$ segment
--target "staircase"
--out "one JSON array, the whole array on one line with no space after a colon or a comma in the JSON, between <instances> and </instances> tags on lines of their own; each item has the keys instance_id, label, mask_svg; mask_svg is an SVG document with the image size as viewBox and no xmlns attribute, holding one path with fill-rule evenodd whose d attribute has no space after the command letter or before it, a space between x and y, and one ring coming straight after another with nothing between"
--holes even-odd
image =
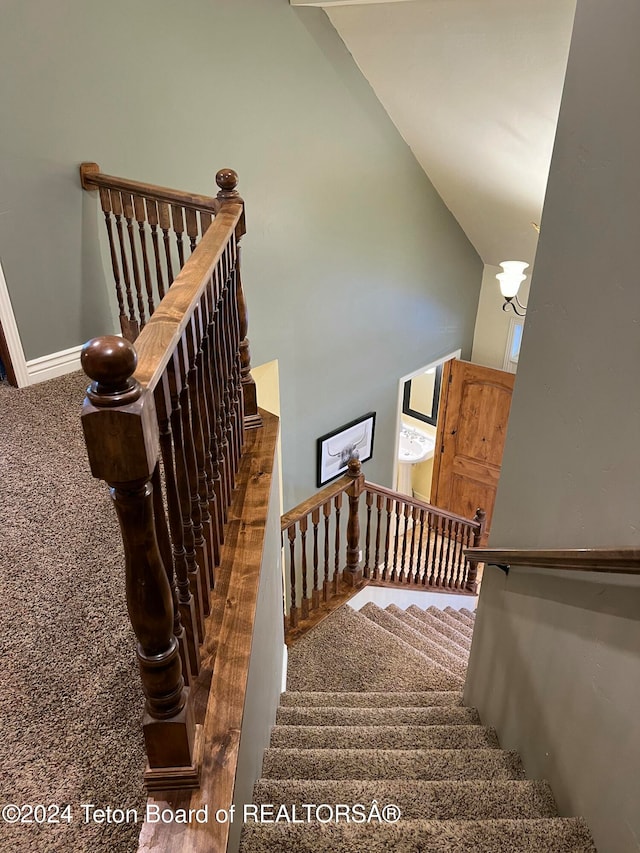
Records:
<instances>
[{"instance_id":1,"label":"staircase","mask_svg":"<svg viewBox=\"0 0 640 853\"><path fill-rule=\"evenodd\" d=\"M588 828L580 818L559 818L553 795L546 781L527 780L518 754L501 749L495 730L482 726L477 710L462 706L462 691L475 615L469 610L410 607L405 611L392 604L384 610L369 603L357 612L344 605L290 648L288 682L264 758L262 776L254 787L254 805L248 808L240 846L241 853L320 853L324 851L426 853L433 851L593 853L595 849Z\"/></svg>"}]
</instances>

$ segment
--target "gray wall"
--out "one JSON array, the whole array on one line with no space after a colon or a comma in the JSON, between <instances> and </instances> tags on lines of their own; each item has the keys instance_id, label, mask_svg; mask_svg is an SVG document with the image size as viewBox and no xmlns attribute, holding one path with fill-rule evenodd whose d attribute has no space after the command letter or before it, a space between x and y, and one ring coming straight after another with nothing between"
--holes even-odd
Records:
<instances>
[{"instance_id":1,"label":"gray wall","mask_svg":"<svg viewBox=\"0 0 640 853\"><path fill-rule=\"evenodd\" d=\"M498 568L488 568L483 579L464 702L479 708L483 723L497 728L502 748L519 750L529 778L548 778L562 815L583 815L591 829L599 853L628 853L640 849L640 775L637 768L640 751L640 725L637 718L640 698L640 579L624 577L613 580L590 574L514 568L507 579Z\"/></svg>"},{"instance_id":2,"label":"gray wall","mask_svg":"<svg viewBox=\"0 0 640 853\"><path fill-rule=\"evenodd\" d=\"M492 547L639 546L638 509L640 505L640 395L636 373L640 357L640 289L637 283L637 247L640 230L640 174L636 164L640 140L640 113L635 108L640 67L637 37L640 26L640 7L635 0L618 0L604 5L594 0L579 0L520 358L491 539ZM478 706L485 723L496 726L503 746L522 751L529 774L549 777L564 813L581 813L588 819L601 853L637 850L640 828L637 766L640 745L639 584L634 579L541 572L514 568L507 579L492 568L483 581L465 700Z\"/></svg>"},{"instance_id":3,"label":"gray wall","mask_svg":"<svg viewBox=\"0 0 640 853\"><path fill-rule=\"evenodd\" d=\"M286 0L143 0L102 3L72 0L8 0L3 4L0 34L0 113L3 119L0 152L0 255L28 359L70 347L107 330L112 320L95 232L102 227L97 200L78 189L77 164L85 159L98 162L105 172L201 192L214 192L214 171L226 164L238 170L249 213L244 258L253 358L256 365L278 357L281 370L285 508L307 497L314 490L315 438L373 408L379 414L374 459L366 466L369 478L390 485L397 379L459 346L469 356L482 272L481 261L415 161L321 9L292 9Z\"/></svg>"},{"instance_id":4,"label":"gray wall","mask_svg":"<svg viewBox=\"0 0 640 853\"><path fill-rule=\"evenodd\" d=\"M253 802L253 784L261 774L263 751L268 745L281 691L284 636L282 613L282 575L281 570L279 473L275 454L271 491L263 548L263 556L251 655L234 793L236 809L235 819L230 828L228 853L234 853L238 848L242 826L243 805Z\"/></svg>"}]
</instances>

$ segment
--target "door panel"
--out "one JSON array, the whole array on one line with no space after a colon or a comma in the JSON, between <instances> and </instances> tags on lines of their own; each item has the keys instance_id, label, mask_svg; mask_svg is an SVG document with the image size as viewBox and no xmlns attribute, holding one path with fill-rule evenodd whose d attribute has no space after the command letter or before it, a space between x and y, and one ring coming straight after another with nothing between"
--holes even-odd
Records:
<instances>
[{"instance_id":1,"label":"door panel","mask_svg":"<svg viewBox=\"0 0 640 853\"><path fill-rule=\"evenodd\" d=\"M453 359L445 364L442 384L443 388L438 421L431 502L440 507L467 517L473 517L478 507L484 509L487 517L485 543L489 534L501 465L515 374Z\"/></svg>"}]
</instances>

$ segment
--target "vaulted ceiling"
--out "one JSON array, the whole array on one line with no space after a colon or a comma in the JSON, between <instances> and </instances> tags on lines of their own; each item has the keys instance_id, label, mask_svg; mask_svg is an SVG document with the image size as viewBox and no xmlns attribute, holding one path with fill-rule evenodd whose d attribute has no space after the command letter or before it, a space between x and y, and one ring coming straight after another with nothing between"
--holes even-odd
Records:
<instances>
[{"instance_id":1,"label":"vaulted ceiling","mask_svg":"<svg viewBox=\"0 0 640 853\"><path fill-rule=\"evenodd\" d=\"M395 125L486 264L496 264L505 259L521 259L533 264L538 236L533 224L540 221L568 54L576 0L381 0L291 0L292 5L322 6Z\"/></svg>"}]
</instances>

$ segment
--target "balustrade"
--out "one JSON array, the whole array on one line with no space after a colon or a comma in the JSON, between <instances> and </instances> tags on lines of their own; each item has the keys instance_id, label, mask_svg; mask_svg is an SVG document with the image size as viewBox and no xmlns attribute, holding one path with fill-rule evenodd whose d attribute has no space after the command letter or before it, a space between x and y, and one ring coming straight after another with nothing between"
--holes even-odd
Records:
<instances>
[{"instance_id":1,"label":"balustrade","mask_svg":"<svg viewBox=\"0 0 640 853\"><path fill-rule=\"evenodd\" d=\"M242 371L242 347L246 337L246 321L241 320L238 243L244 228L243 203L236 190L236 174L226 169L216 175L221 197L205 206L201 198L191 197L181 207L166 191L101 175L83 166L84 180L99 185L113 259L119 253L120 264L113 264L119 305L129 305L125 337L109 336L94 339L83 347L81 362L91 381L81 416L92 473L109 484L120 524L125 551L127 607L138 642L138 658L146 702L143 726L148 759L145 781L149 790L196 787L199 779L198 741L188 691L201 670L201 653L224 535L228 509L233 495L245 437L245 402L243 390L251 381ZM167 238L169 209L176 238L177 263L167 244L162 268L157 224ZM149 244L153 249L157 279L151 283ZM156 290L162 297L157 307L154 301ZM144 210L152 215L143 222Z\"/></svg>"}]
</instances>

